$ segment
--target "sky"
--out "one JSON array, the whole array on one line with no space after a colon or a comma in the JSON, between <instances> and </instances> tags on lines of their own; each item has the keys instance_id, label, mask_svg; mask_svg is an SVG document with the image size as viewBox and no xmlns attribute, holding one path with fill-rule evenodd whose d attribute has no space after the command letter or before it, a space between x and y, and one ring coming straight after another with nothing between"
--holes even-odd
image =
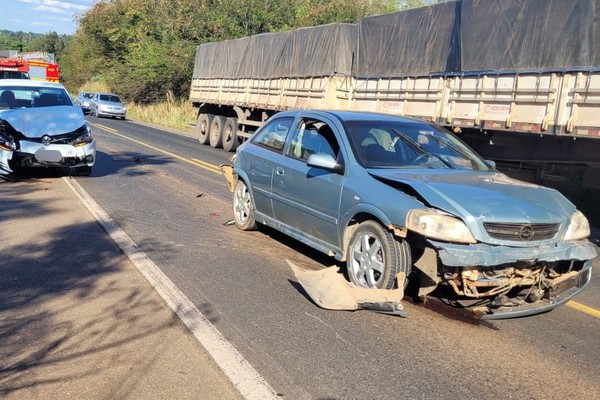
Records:
<instances>
[{"instance_id":1,"label":"sky","mask_svg":"<svg viewBox=\"0 0 600 400\"><path fill-rule=\"evenodd\" d=\"M91 8L96 0L0 0L0 29L39 33L45 34L51 31L55 31L59 34L73 34L77 29L76 16L85 12Z\"/></svg>"}]
</instances>

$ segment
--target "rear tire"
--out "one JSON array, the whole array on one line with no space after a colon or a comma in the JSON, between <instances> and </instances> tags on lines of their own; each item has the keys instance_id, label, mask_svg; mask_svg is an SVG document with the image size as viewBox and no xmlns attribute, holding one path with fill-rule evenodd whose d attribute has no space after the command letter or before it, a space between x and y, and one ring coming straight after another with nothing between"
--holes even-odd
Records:
<instances>
[{"instance_id":1,"label":"rear tire","mask_svg":"<svg viewBox=\"0 0 600 400\"><path fill-rule=\"evenodd\" d=\"M410 248L407 242L403 240L397 241L389 231L376 222L368 220L362 223L352 232L347 250L347 273L351 282L357 286L382 289L391 289L395 287L397 273L403 271L408 277L411 261ZM406 288L407 278L404 282L398 284Z\"/></svg>"},{"instance_id":2,"label":"rear tire","mask_svg":"<svg viewBox=\"0 0 600 400\"><path fill-rule=\"evenodd\" d=\"M238 127L237 118L227 118L224 125L223 130L223 135L222 144L224 150L230 152L235 151L239 144L238 139L237 133Z\"/></svg>"},{"instance_id":3,"label":"rear tire","mask_svg":"<svg viewBox=\"0 0 600 400\"><path fill-rule=\"evenodd\" d=\"M257 226L255 220L254 206L251 195L244 181L240 180L239 179L234 190L233 207L234 221L237 228L244 231L255 230Z\"/></svg>"},{"instance_id":4,"label":"rear tire","mask_svg":"<svg viewBox=\"0 0 600 400\"><path fill-rule=\"evenodd\" d=\"M214 117L212 122L210 126L210 134L209 141L211 147L216 148L222 147L223 134L223 130L225 123L225 117L218 115Z\"/></svg>"},{"instance_id":5,"label":"rear tire","mask_svg":"<svg viewBox=\"0 0 600 400\"><path fill-rule=\"evenodd\" d=\"M209 140L209 131L214 117L212 114L200 113L198 117L195 130L199 143L203 145L207 144Z\"/></svg>"}]
</instances>

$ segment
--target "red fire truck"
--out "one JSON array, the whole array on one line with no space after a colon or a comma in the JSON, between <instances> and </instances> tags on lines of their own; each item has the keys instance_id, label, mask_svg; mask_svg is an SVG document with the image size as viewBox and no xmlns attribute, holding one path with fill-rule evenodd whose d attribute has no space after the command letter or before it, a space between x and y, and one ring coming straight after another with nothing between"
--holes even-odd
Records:
<instances>
[{"instance_id":1,"label":"red fire truck","mask_svg":"<svg viewBox=\"0 0 600 400\"><path fill-rule=\"evenodd\" d=\"M30 79L30 74L29 76L30 68L28 63L26 60L13 58L0 58L0 79Z\"/></svg>"},{"instance_id":2,"label":"red fire truck","mask_svg":"<svg viewBox=\"0 0 600 400\"><path fill-rule=\"evenodd\" d=\"M29 65L29 73L30 79L54 82L59 82L59 70L58 66L55 62L54 54L46 52L22 52L19 54L19 58L27 61Z\"/></svg>"},{"instance_id":3,"label":"red fire truck","mask_svg":"<svg viewBox=\"0 0 600 400\"><path fill-rule=\"evenodd\" d=\"M29 66L29 71L30 79L35 80L39 80L53 82L59 82L59 71L58 64L48 62L44 60L40 60L28 59L27 62Z\"/></svg>"}]
</instances>

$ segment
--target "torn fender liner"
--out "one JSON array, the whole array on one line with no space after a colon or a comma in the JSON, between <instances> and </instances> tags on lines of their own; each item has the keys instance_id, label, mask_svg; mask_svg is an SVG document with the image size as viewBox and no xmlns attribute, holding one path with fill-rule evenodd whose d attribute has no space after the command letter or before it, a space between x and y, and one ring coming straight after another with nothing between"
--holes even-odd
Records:
<instances>
[{"instance_id":1,"label":"torn fender liner","mask_svg":"<svg viewBox=\"0 0 600 400\"><path fill-rule=\"evenodd\" d=\"M238 177L233 171L233 167L234 166L225 164L219 166L228 184L228 185L230 192L233 192L237 183Z\"/></svg>"},{"instance_id":2,"label":"torn fender liner","mask_svg":"<svg viewBox=\"0 0 600 400\"><path fill-rule=\"evenodd\" d=\"M418 296L422 297L427 295L434 291L440 281L438 274L437 253L431 248L427 247L423 254L415 264L415 266L421 273L419 287Z\"/></svg>"},{"instance_id":3,"label":"torn fender liner","mask_svg":"<svg viewBox=\"0 0 600 400\"><path fill-rule=\"evenodd\" d=\"M358 287L345 280L337 268L332 267L319 270L310 270L299 266L287 260L299 282L314 302L322 308L332 310L353 310L366 309L405 317L407 315L401 303L404 294L402 288L391 290L374 289ZM397 277L399 282L404 282L404 273L400 272Z\"/></svg>"}]
</instances>

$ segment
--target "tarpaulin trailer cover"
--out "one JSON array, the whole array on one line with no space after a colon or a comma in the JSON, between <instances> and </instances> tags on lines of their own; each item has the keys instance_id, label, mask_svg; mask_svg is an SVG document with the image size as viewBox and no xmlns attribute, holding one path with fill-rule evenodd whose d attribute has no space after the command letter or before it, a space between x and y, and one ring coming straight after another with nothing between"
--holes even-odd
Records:
<instances>
[{"instance_id":1,"label":"tarpaulin trailer cover","mask_svg":"<svg viewBox=\"0 0 600 400\"><path fill-rule=\"evenodd\" d=\"M600 69L600 0L464 0L443 3L402 12L364 18L357 24L332 24L277 33L270 33L216 43L198 45L193 78L266 79L292 77L309 77L353 74L358 77L394 77L496 71L504 72L565 70L572 69Z\"/></svg>"},{"instance_id":2,"label":"tarpaulin trailer cover","mask_svg":"<svg viewBox=\"0 0 600 400\"><path fill-rule=\"evenodd\" d=\"M350 75L354 51L356 44L357 26L353 24L330 24L307 28L303 28L287 32L267 33L239 39L213 43L206 43L198 46L196 56L193 77L205 79L218 78L243 79L243 78L266 79L289 77L310 77L340 75Z\"/></svg>"}]
</instances>

